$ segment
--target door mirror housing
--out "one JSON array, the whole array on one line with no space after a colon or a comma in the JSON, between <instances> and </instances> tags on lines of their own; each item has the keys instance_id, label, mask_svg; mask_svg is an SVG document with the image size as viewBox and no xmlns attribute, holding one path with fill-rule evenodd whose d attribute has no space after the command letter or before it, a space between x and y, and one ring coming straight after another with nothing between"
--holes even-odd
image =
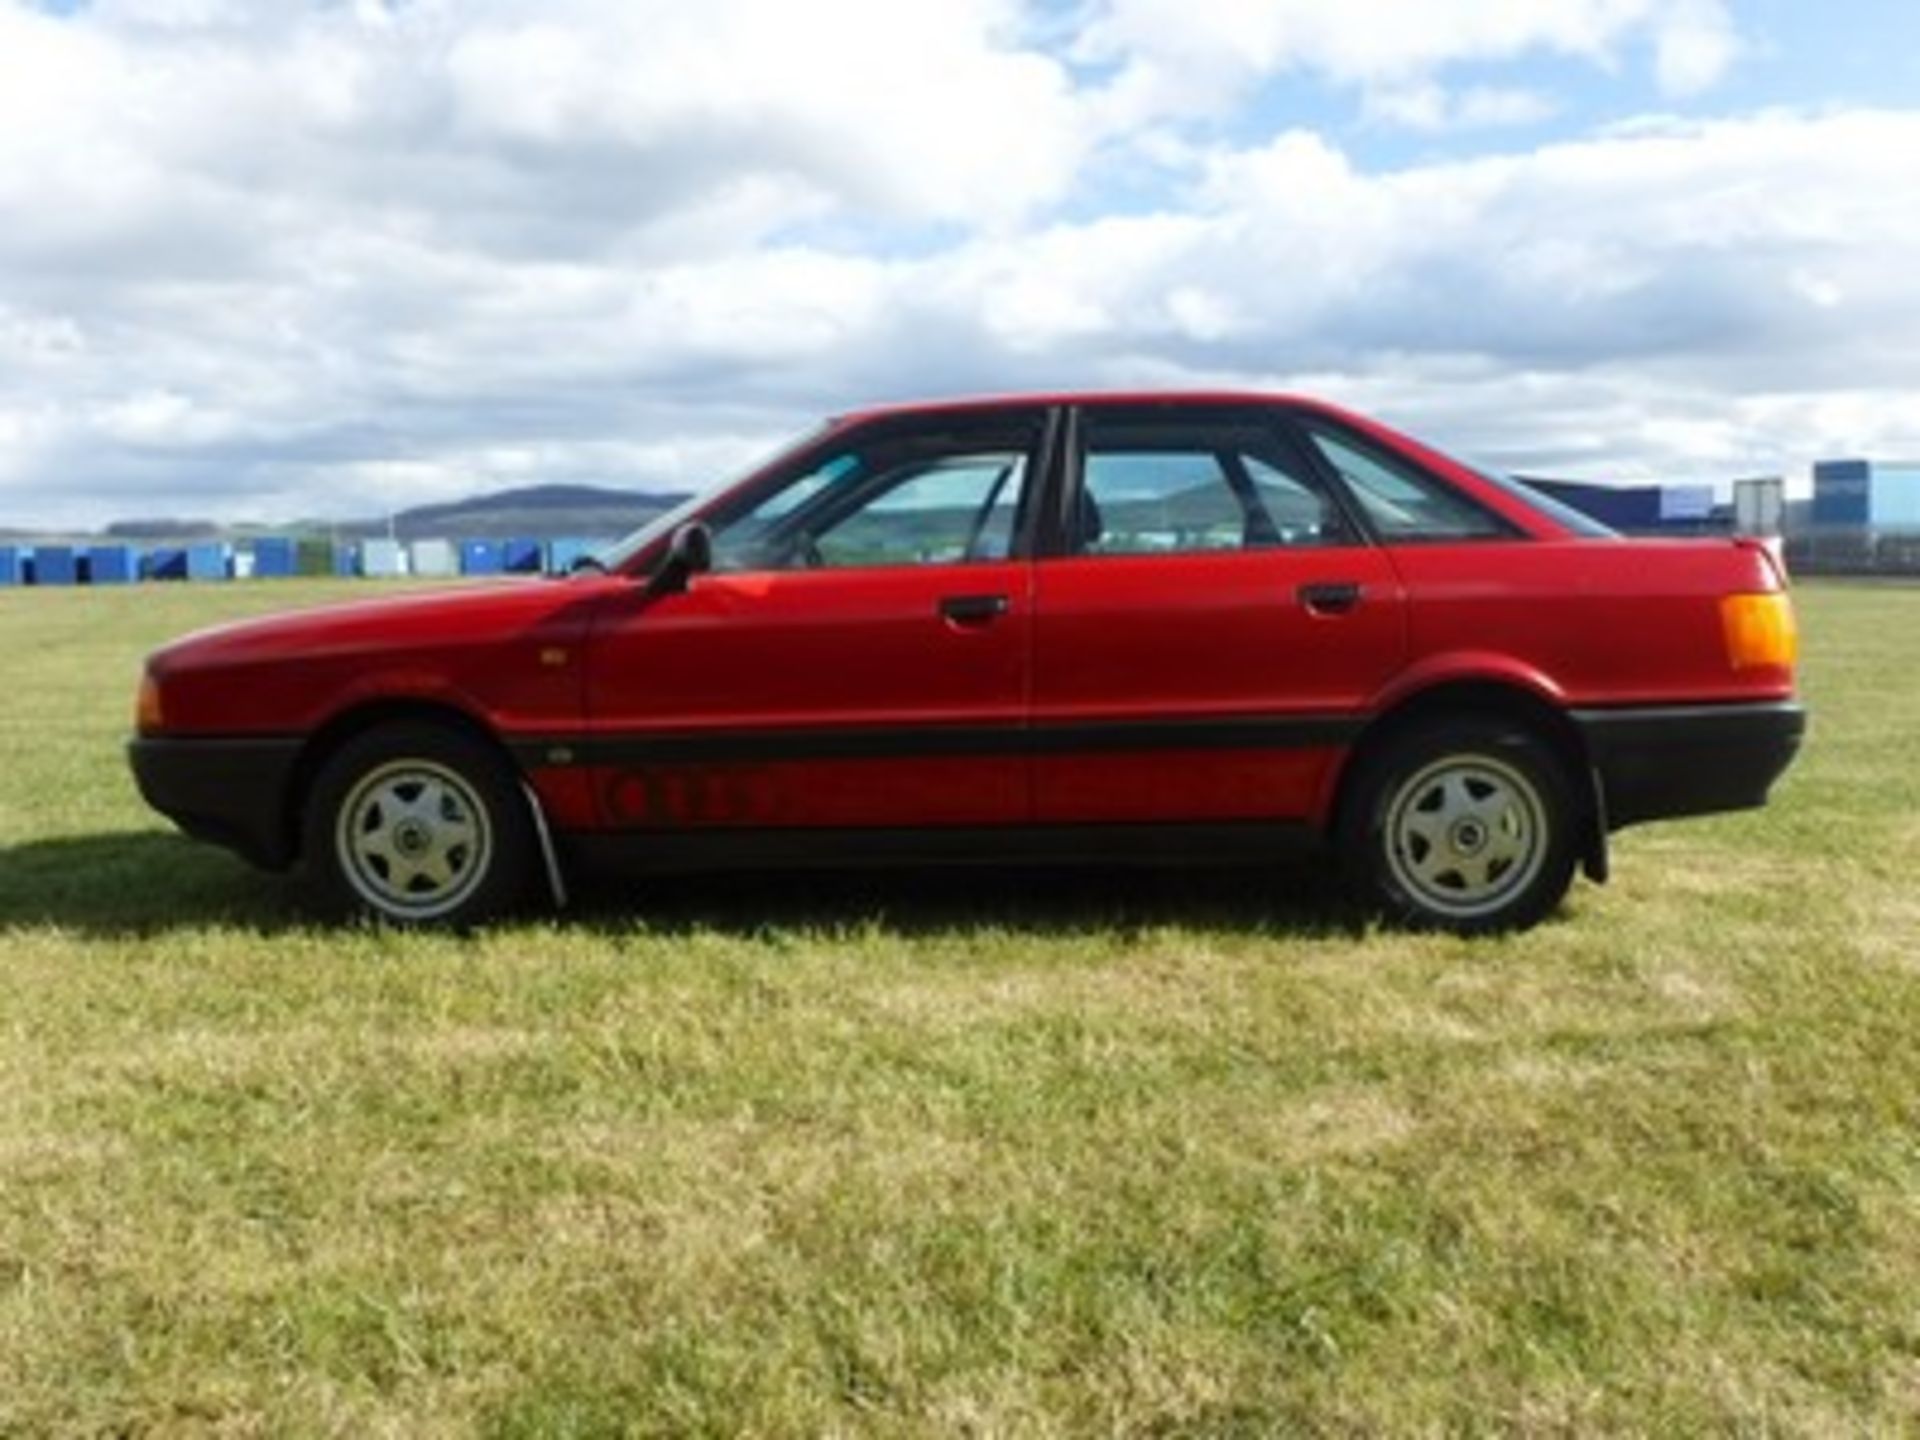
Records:
<instances>
[{"instance_id":1,"label":"door mirror housing","mask_svg":"<svg viewBox=\"0 0 1920 1440\"><path fill-rule=\"evenodd\" d=\"M713 562L712 534L708 526L700 520L690 520L676 528L669 541L665 557L650 579L648 585L649 593L655 595L678 593L686 590L693 576L711 570Z\"/></svg>"}]
</instances>

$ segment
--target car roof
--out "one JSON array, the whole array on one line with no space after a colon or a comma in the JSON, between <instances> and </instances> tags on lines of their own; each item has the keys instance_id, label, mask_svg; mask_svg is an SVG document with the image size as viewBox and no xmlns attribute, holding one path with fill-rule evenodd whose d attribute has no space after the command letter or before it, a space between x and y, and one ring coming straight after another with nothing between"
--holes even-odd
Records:
<instances>
[{"instance_id":1,"label":"car roof","mask_svg":"<svg viewBox=\"0 0 1920 1440\"><path fill-rule=\"evenodd\" d=\"M896 416L976 412L1040 406L1110 406L1166 404L1283 406L1320 411L1332 416L1357 419L1338 407L1316 399L1294 393L1237 389L1155 389L1151 390L1100 390L1011 393L947 397L869 405L834 416L834 424L843 425Z\"/></svg>"}]
</instances>

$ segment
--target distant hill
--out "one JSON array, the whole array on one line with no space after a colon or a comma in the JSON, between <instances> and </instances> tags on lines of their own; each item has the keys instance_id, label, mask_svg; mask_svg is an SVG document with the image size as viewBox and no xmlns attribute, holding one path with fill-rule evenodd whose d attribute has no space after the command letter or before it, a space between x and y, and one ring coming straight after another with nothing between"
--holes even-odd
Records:
<instances>
[{"instance_id":1,"label":"distant hill","mask_svg":"<svg viewBox=\"0 0 1920 1440\"><path fill-rule=\"evenodd\" d=\"M220 533L221 527L211 520L156 518L116 521L105 526L102 533L112 540L191 540Z\"/></svg>"},{"instance_id":2,"label":"distant hill","mask_svg":"<svg viewBox=\"0 0 1920 1440\"><path fill-rule=\"evenodd\" d=\"M583 485L545 485L503 491L459 501L411 508L393 516L392 532L402 539L447 537L504 539L520 536L614 537L625 533L686 499L685 494L633 492ZM341 534L358 537L387 535L390 526L384 517L329 528Z\"/></svg>"},{"instance_id":3,"label":"distant hill","mask_svg":"<svg viewBox=\"0 0 1920 1440\"><path fill-rule=\"evenodd\" d=\"M639 492L573 484L515 488L451 502L416 507L385 516L336 521L307 520L265 525L224 526L208 521L168 518L119 520L103 528L105 536L125 541L174 541L270 534L318 534L345 540L395 536L400 539L491 539L560 537L611 538L625 534L687 498L684 494Z\"/></svg>"}]
</instances>

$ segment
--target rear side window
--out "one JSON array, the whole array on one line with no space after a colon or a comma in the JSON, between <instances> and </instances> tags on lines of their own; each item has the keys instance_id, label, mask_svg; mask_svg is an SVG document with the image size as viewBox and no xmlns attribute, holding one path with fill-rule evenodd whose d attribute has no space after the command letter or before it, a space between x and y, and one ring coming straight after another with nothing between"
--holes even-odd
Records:
<instances>
[{"instance_id":1,"label":"rear side window","mask_svg":"<svg viewBox=\"0 0 1920 1440\"><path fill-rule=\"evenodd\" d=\"M1417 467L1336 431L1310 424L1304 427L1309 438L1329 466L1338 473L1381 539L1387 542L1433 542L1503 538L1513 533L1501 519Z\"/></svg>"},{"instance_id":2,"label":"rear side window","mask_svg":"<svg viewBox=\"0 0 1920 1440\"><path fill-rule=\"evenodd\" d=\"M1264 424L1215 416L1094 411L1083 418L1080 493L1069 536L1075 554L1126 555L1230 551L1339 543L1346 539L1335 504L1303 462Z\"/></svg>"},{"instance_id":3,"label":"rear side window","mask_svg":"<svg viewBox=\"0 0 1920 1440\"><path fill-rule=\"evenodd\" d=\"M1622 538L1620 532L1519 478L1476 465L1471 467L1476 475L1522 500L1531 507L1542 512L1576 534L1590 538Z\"/></svg>"}]
</instances>

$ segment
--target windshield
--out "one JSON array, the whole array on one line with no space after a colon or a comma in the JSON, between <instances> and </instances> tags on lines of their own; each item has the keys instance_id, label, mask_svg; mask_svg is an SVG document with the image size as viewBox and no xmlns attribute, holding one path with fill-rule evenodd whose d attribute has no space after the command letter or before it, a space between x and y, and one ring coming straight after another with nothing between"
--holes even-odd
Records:
<instances>
[{"instance_id":1,"label":"windshield","mask_svg":"<svg viewBox=\"0 0 1920 1440\"><path fill-rule=\"evenodd\" d=\"M738 484L738 480L704 488L641 526L611 546L596 553L592 559L608 571L618 570L634 557L671 532L702 509L718 494ZM816 441L833 426L830 421L812 428L797 439L784 444L772 454L744 472L740 479L746 479L772 468Z\"/></svg>"}]
</instances>

